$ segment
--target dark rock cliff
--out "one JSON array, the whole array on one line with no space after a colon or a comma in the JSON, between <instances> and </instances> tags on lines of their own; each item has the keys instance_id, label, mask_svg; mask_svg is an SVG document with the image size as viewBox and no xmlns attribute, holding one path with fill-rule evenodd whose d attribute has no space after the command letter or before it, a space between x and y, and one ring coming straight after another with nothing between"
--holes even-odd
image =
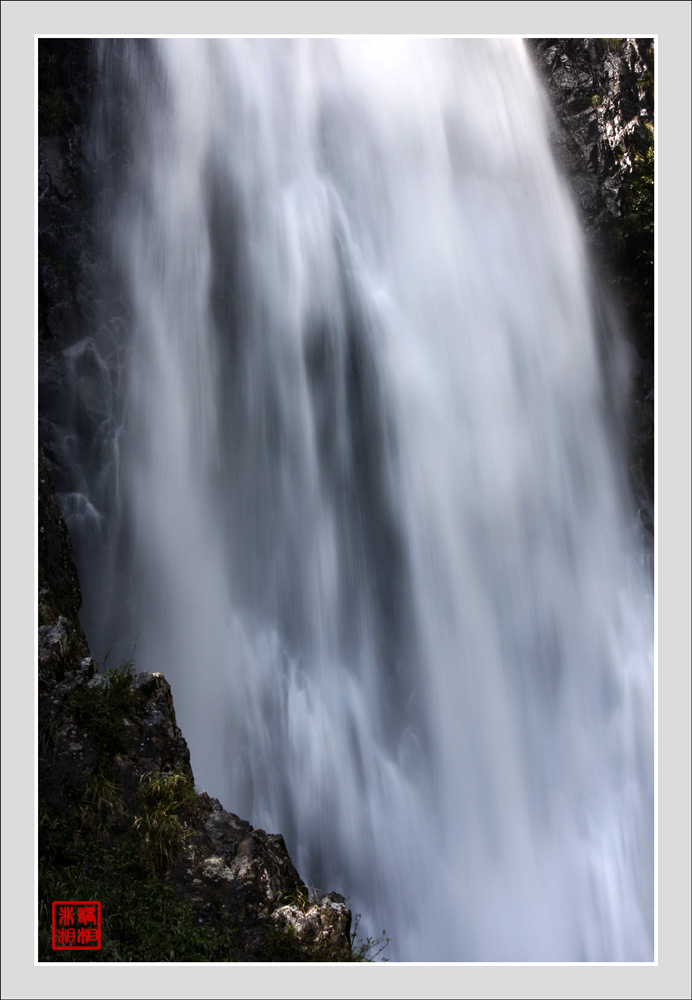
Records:
<instances>
[{"instance_id":1,"label":"dark rock cliff","mask_svg":"<svg viewBox=\"0 0 692 1000\"><path fill-rule=\"evenodd\" d=\"M89 104L90 44L87 40L55 39L41 41L39 49L38 224L39 245L38 278L39 435L54 474L62 481L69 458L65 448L65 430L75 422L65 390L67 358L65 352L96 323L102 267L95 245L91 171L84 151Z\"/></svg>"},{"instance_id":2,"label":"dark rock cliff","mask_svg":"<svg viewBox=\"0 0 692 1000\"><path fill-rule=\"evenodd\" d=\"M134 673L130 662L101 673L91 657L78 618L81 595L67 527L53 493L51 475L41 449L39 461L39 961L353 961L364 957L364 950L352 950L351 913L341 895L310 893L291 862L283 838L253 827L195 788L187 745L177 725L170 686L161 674ZM100 951L53 951L51 933L51 903L68 899L101 901L102 945Z\"/></svg>"},{"instance_id":3,"label":"dark rock cliff","mask_svg":"<svg viewBox=\"0 0 692 1000\"><path fill-rule=\"evenodd\" d=\"M615 249L609 245L614 226L624 217L629 182L638 156L650 148L650 128L653 124L653 49L651 39L571 39L532 39L529 43L550 95L554 112L552 123L553 145L570 181L582 213L587 240L605 253Z\"/></svg>"},{"instance_id":4,"label":"dark rock cliff","mask_svg":"<svg viewBox=\"0 0 692 1000\"><path fill-rule=\"evenodd\" d=\"M551 130L553 145L582 216L584 232L592 254L594 280L602 305L596 318L606 348L616 335L606 304L615 301L624 316L622 328L628 347L631 387L626 417L630 476L641 519L645 541L653 542L654 486L654 51L652 38L571 38L567 39L532 39L528 43L551 100Z\"/></svg>"}]
</instances>

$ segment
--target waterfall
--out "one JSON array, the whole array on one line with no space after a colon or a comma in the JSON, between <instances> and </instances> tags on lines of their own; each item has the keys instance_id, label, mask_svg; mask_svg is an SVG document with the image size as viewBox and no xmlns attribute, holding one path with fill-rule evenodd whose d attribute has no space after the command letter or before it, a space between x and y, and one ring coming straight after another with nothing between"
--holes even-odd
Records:
<instances>
[{"instance_id":1,"label":"waterfall","mask_svg":"<svg viewBox=\"0 0 692 1000\"><path fill-rule=\"evenodd\" d=\"M136 649L137 666L169 678L198 784L256 826L283 833L297 869L314 887L346 894L366 933L390 936L389 958L404 961L653 961L654 897L653 603L630 510L594 328L589 266L576 215L549 149L542 91L520 40L347 39L339 40L123 40L98 43L93 148L111 267L102 327L70 350L75 373L87 351L106 372L97 460L82 463L70 511L85 582L84 624L97 657Z\"/></svg>"}]
</instances>

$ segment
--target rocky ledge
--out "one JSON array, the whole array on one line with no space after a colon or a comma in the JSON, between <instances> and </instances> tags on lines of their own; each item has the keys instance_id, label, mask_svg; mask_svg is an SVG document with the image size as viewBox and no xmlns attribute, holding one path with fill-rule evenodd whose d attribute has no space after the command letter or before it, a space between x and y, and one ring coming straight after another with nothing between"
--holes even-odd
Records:
<instances>
[{"instance_id":1,"label":"rocky ledge","mask_svg":"<svg viewBox=\"0 0 692 1000\"><path fill-rule=\"evenodd\" d=\"M53 493L49 470L41 451L39 471L39 961L357 961L366 957L367 948L352 949L351 913L343 897L334 892L317 896L305 886L290 859L282 836L254 828L195 787L187 744L177 725L170 686L161 674L135 673L132 662L102 673L92 658L76 615L82 600L67 527ZM54 900L100 900L102 916L102 948L98 951L55 951L51 939L51 905Z\"/></svg>"}]
</instances>

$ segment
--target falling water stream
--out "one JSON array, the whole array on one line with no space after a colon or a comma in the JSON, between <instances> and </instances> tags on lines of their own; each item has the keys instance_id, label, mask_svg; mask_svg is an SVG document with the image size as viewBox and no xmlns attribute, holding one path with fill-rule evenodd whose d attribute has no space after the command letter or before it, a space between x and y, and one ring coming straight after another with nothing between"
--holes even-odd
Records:
<instances>
[{"instance_id":1,"label":"falling water stream","mask_svg":"<svg viewBox=\"0 0 692 1000\"><path fill-rule=\"evenodd\" d=\"M341 891L363 916L362 931L390 936L389 958L406 961L653 960L653 619L650 585L641 573L594 331L588 264L577 218L549 150L543 94L520 40L367 40L156 40L99 43L94 147L115 275L109 322L70 351L94 353L106 374L100 464L82 475L81 507L73 504L72 531L99 533L86 567L84 622L96 655L136 644L136 666L167 675L199 785L256 826L283 833L300 875L319 889Z\"/></svg>"}]
</instances>

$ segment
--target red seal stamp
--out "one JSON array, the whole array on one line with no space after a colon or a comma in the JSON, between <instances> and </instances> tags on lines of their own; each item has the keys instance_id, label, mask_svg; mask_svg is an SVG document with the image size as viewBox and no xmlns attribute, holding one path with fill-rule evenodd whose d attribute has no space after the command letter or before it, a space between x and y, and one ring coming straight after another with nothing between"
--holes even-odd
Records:
<instances>
[{"instance_id":1,"label":"red seal stamp","mask_svg":"<svg viewBox=\"0 0 692 1000\"><path fill-rule=\"evenodd\" d=\"M101 905L99 901L54 901L52 905L52 946L54 950L97 950L101 948Z\"/></svg>"}]
</instances>

